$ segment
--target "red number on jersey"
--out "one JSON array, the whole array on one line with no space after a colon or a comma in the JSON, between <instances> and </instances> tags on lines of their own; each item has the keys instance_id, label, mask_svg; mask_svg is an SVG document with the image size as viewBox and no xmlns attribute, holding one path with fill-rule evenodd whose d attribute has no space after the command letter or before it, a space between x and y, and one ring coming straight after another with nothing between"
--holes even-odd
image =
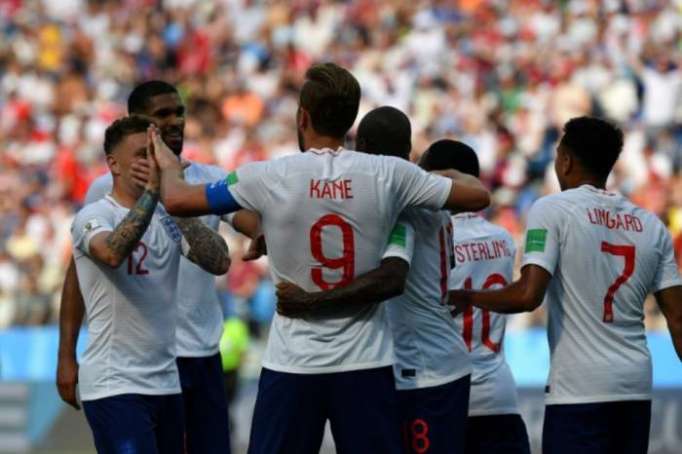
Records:
<instances>
[{"instance_id":1,"label":"red number on jersey","mask_svg":"<svg viewBox=\"0 0 682 454\"><path fill-rule=\"evenodd\" d=\"M487 348L496 353L501 352L502 339L496 343L490 339L490 312L485 309L480 309L482 314L482 324L481 341ZM472 350L473 324L473 306L468 305L463 314L463 338L470 352ZM494 285L507 285L506 279L500 274L494 273L487 278L482 288L485 290L490 288ZM465 281L463 288L469 290L473 288L472 277L468 277Z\"/></svg>"},{"instance_id":2,"label":"red number on jersey","mask_svg":"<svg viewBox=\"0 0 682 454\"><path fill-rule=\"evenodd\" d=\"M454 249L452 223L448 223L448 225L439 229L440 261L440 269L441 273L440 278L441 300L441 304L446 304L448 299L448 279L450 274L450 270L455 267L454 258Z\"/></svg>"},{"instance_id":3,"label":"red number on jersey","mask_svg":"<svg viewBox=\"0 0 682 454\"><path fill-rule=\"evenodd\" d=\"M319 219L311 228L310 233L310 240L311 252L314 258L322 265L311 270L311 277L314 283L323 290L332 289L336 287L346 285L351 282L354 277L354 233L351 225L341 217L335 214L328 214ZM337 227L341 230L343 245L343 256L336 258L329 258L324 255L322 245L322 229L327 226L332 226ZM343 268L343 273L340 281L332 283L325 281L323 275L323 268L334 269L338 269Z\"/></svg>"},{"instance_id":4,"label":"red number on jersey","mask_svg":"<svg viewBox=\"0 0 682 454\"><path fill-rule=\"evenodd\" d=\"M622 285L631 277L634 272L635 266L635 247L631 245L615 245L605 242L601 242L601 251L604 253L624 257L625 261L623 271L611 285L608 289L604 299L604 305L603 322L608 323L612 323L614 319L613 312L613 303L615 294Z\"/></svg>"},{"instance_id":5,"label":"red number on jersey","mask_svg":"<svg viewBox=\"0 0 682 454\"><path fill-rule=\"evenodd\" d=\"M128 265L127 269L129 275L149 275L149 270L143 267L143 263L146 258L148 254L148 249L146 245L142 242L138 242L138 243L128 257ZM134 254L141 248L142 253L137 262L137 264L135 267L134 260Z\"/></svg>"}]
</instances>

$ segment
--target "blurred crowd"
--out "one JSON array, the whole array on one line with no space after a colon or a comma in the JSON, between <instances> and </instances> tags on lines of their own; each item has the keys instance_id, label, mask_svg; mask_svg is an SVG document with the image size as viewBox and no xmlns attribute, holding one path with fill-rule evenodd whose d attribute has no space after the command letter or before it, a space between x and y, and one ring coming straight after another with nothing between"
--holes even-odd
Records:
<instances>
[{"instance_id":1,"label":"blurred crowd","mask_svg":"<svg viewBox=\"0 0 682 454\"><path fill-rule=\"evenodd\" d=\"M558 189L550 167L561 126L569 118L590 113L612 119L626 131L625 150L609 185L665 219L682 253L682 72L682 0L442 0L283 1L279 0L1 0L0 5L0 326L53 323L56 319L63 274L70 255L70 222L93 178L106 171L102 147L103 131L113 119L125 114L125 99L137 82L157 78L177 84L188 107L184 157L232 169L249 161L269 159L297 151L295 124L296 97L305 71L312 62L332 60L350 69L362 83L363 97L360 115L379 105L393 105L410 114L415 158L431 141L445 137L459 138L478 151L484 178L494 192L495 207L486 213L520 239L528 206L538 197ZM256 333L272 315L273 295L265 262L243 263L238 259L244 243L237 235L226 231L236 258L231 273L217 282L227 309L248 318ZM542 313L515 318L514 328L542 323ZM661 327L654 305L650 305L649 327Z\"/></svg>"}]
</instances>

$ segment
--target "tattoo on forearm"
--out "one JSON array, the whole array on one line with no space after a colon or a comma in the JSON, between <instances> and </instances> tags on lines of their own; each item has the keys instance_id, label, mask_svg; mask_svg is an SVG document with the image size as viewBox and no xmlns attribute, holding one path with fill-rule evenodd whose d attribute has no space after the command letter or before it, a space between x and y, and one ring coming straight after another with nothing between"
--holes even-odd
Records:
<instances>
[{"instance_id":1,"label":"tattoo on forearm","mask_svg":"<svg viewBox=\"0 0 682 454\"><path fill-rule=\"evenodd\" d=\"M230 263L229 252L228 247L224 239L216 232L207 226L197 218L174 218L176 224L180 229L190 248L187 258L205 270L213 274L220 275L225 273L229 267Z\"/></svg>"},{"instance_id":2,"label":"tattoo on forearm","mask_svg":"<svg viewBox=\"0 0 682 454\"><path fill-rule=\"evenodd\" d=\"M118 260L122 260L129 256L132 252L148 227L150 223L159 199L159 193L146 190L123 220L119 223L107 239L107 244L113 254Z\"/></svg>"}]
</instances>

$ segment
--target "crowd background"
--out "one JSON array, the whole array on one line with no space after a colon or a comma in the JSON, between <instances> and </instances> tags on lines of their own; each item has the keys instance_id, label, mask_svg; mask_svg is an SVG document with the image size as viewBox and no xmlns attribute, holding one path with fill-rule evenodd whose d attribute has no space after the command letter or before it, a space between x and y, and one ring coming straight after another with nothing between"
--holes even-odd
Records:
<instances>
[{"instance_id":1,"label":"crowd background","mask_svg":"<svg viewBox=\"0 0 682 454\"><path fill-rule=\"evenodd\" d=\"M469 143L479 154L484 179L494 192L494 206L485 215L509 229L521 245L526 213L534 199L559 189L551 169L560 126L569 118L590 113L616 121L626 132L625 149L609 185L660 216L671 229L677 250L682 253L682 57L682 1L640 0L493 0L393 1L121 0L0 0L0 327L56 323L64 271L70 257L70 223L92 179L106 171L102 146L103 130L125 111L125 100L136 83L157 78L177 84L188 107L184 157L232 169L247 162L298 152L294 127L297 96L306 69L312 62L332 60L350 69L362 83L361 115L379 105L393 105L407 112L413 122L414 158L433 141L447 136ZM246 318L255 337L262 336L271 316L274 300L265 260L251 264L239 261L245 242L226 229L234 259L230 274L217 280L227 313ZM543 324L542 312L514 317L512 330ZM647 320L649 329L662 329L664 322L650 301Z\"/></svg>"}]
</instances>

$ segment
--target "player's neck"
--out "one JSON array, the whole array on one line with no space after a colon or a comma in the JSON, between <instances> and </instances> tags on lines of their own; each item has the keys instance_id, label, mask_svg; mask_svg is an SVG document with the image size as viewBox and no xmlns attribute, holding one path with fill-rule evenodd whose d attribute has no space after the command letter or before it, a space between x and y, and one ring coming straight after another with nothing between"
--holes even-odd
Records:
<instances>
[{"instance_id":1,"label":"player's neck","mask_svg":"<svg viewBox=\"0 0 682 454\"><path fill-rule=\"evenodd\" d=\"M129 188L127 187L119 181L114 181L112 192L112 196L117 203L125 208L132 209L141 195L142 195L142 191L137 188Z\"/></svg>"},{"instance_id":2,"label":"player's neck","mask_svg":"<svg viewBox=\"0 0 682 454\"><path fill-rule=\"evenodd\" d=\"M573 189L578 188L584 185L589 185L594 187L597 189L606 190L606 180L601 180L597 178L589 176L578 179L568 187L565 189Z\"/></svg>"},{"instance_id":3,"label":"player's neck","mask_svg":"<svg viewBox=\"0 0 682 454\"><path fill-rule=\"evenodd\" d=\"M316 149L320 150L325 149L330 149L335 150L343 146L345 140L326 136L314 136L309 139L306 143L306 149Z\"/></svg>"}]
</instances>

